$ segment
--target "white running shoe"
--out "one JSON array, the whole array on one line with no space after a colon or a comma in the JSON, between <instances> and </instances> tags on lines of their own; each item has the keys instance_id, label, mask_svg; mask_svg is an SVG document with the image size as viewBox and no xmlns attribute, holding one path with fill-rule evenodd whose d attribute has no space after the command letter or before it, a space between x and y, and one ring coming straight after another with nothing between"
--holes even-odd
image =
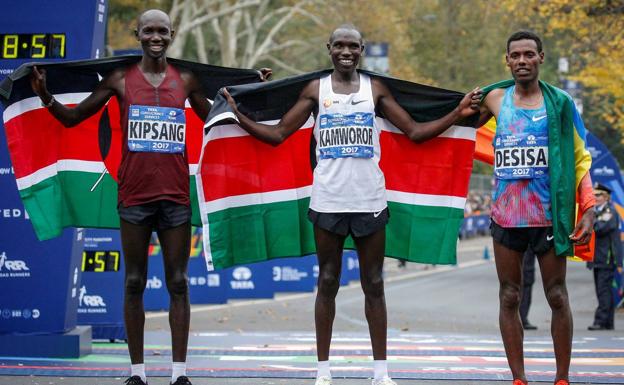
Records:
<instances>
[{"instance_id":1,"label":"white running shoe","mask_svg":"<svg viewBox=\"0 0 624 385\"><path fill-rule=\"evenodd\" d=\"M332 378L327 376L321 376L317 378L315 382L315 385L332 385Z\"/></svg>"},{"instance_id":2,"label":"white running shoe","mask_svg":"<svg viewBox=\"0 0 624 385\"><path fill-rule=\"evenodd\" d=\"M372 385L398 385L389 377L386 376L379 380L372 380Z\"/></svg>"}]
</instances>

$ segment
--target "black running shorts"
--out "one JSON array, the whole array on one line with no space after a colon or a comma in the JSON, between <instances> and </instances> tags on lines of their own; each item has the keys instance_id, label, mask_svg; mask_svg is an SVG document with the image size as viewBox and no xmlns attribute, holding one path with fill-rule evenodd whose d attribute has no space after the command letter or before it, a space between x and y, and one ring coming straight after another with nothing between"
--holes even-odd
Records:
<instances>
[{"instance_id":1,"label":"black running shorts","mask_svg":"<svg viewBox=\"0 0 624 385\"><path fill-rule=\"evenodd\" d=\"M313 224L323 229L338 235L345 236L350 235L357 238L370 235L384 228L388 222L389 218L389 213L388 208L378 212L350 213L322 213L309 209L308 213L308 217Z\"/></svg>"},{"instance_id":2,"label":"black running shorts","mask_svg":"<svg viewBox=\"0 0 624 385\"><path fill-rule=\"evenodd\" d=\"M544 254L554 247L554 243L553 230L552 226L546 227L520 227L504 228L498 225L492 219L490 226L492 236L495 241L512 250L524 253L529 245L536 255L540 256Z\"/></svg>"},{"instance_id":3,"label":"black running shorts","mask_svg":"<svg viewBox=\"0 0 624 385\"><path fill-rule=\"evenodd\" d=\"M161 200L141 205L137 205L126 207L120 204L118 210L120 218L130 223L137 225L146 225L158 230L163 230L179 226L191 220L191 207L166 200Z\"/></svg>"}]
</instances>

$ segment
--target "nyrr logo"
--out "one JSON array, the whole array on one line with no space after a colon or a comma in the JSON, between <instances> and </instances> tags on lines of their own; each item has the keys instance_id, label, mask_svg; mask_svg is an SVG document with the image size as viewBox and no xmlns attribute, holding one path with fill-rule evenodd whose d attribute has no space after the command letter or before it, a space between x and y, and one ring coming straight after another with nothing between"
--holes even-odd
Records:
<instances>
[{"instance_id":1,"label":"nyrr logo","mask_svg":"<svg viewBox=\"0 0 624 385\"><path fill-rule=\"evenodd\" d=\"M0 278L10 277L23 278L30 277L30 270L24 260L12 260L7 258L6 252L2 252L0 255Z\"/></svg>"},{"instance_id":2,"label":"nyrr logo","mask_svg":"<svg viewBox=\"0 0 624 385\"><path fill-rule=\"evenodd\" d=\"M235 280L230 281L231 288L235 290L247 290L255 288L253 281L251 281L252 273L250 269L246 267L236 267L232 272L232 276Z\"/></svg>"},{"instance_id":3,"label":"nyrr logo","mask_svg":"<svg viewBox=\"0 0 624 385\"><path fill-rule=\"evenodd\" d=\"M87 292L86 286L83 285L79 291L79 298L78 296L79 304L78 313L107 313L106 304L101 296L97 295L88 295Z\"/></svg>"},{"instance_id":4,"label":"nyrr logo","mask_svg":"<svg viewBox=\"0 0 624 385\"><path fill-rule=\"evenodd\" d=\"M153 277L147 280L146 288L149 289L158 289L162 288L163 284L162 285L162 280L155 276L153 276Z\"/></svg>"}]
</instances>

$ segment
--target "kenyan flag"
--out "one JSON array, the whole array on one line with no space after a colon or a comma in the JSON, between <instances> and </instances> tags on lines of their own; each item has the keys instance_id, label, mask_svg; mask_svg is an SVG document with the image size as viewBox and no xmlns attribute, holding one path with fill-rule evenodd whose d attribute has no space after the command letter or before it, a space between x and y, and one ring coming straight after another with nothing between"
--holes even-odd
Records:
<instances>
[{"instance_id":1,"label":"kenyan flag","mask_svg":"<svg viewBox=\"0 0 624 385\"><path fill-rule=\"evenodd\" d=\"M204 230L204 245L209 267L213 264L216 269L280 257L305 255L315 252L312 226L307 217L314 162L313 117L280 146L272 147L250 136L236 124L234 116L222 95L218 95L206 125L210 130L205 137L197 183ZM425 263L452 264L456 262L456 245L471 173L475 139L475 131L472 122L464 122L465 126L454 126L438 137L423 144L414 144L381 115L377 120L382 128L380 166L384 172L391 216L387 231L386 254L392 257ZM228 87L240 110L259 122L276 122L294 104L301 90L310 80L326 75L328 70L267 83ZM383 77L384 81L400 104L418 121L429 121L442 116L457 106L464 94Z\"/></svg>"},{"instance_id":2,"label":"kenyan flag","mask_svg":"<svg viewBox=\"0 0 624 385\"><path fill-rule=\"evenodd\" d=\"M65 128L42 106L38 97L32 93L29 82L29 75L33 64L27 64L18 69L0 84L0 99L4 106L3 118L8 145L20 195L39 239L46 240L60 235L64 227L115 228L119 226L117 211L117 185L115 181L121 158L121 134L118 103L114 98L99 112L75 127ZM87 97L97 84L100 78L116 68L137 63L139 56L113 58L37 65L47 71L48 87L58 101L69 106L75 105ZM200 79L207 95L214 96L221 86L259 81L257 71L223 68L171 59L169 63L195 71ZM201 151L203 122L195 115L187 104L187 149L191 176L195 173ZM195 224L200 224L194 178L191 178L191 197L194 205L193 220Z\"/></svg>"}]
</instances>

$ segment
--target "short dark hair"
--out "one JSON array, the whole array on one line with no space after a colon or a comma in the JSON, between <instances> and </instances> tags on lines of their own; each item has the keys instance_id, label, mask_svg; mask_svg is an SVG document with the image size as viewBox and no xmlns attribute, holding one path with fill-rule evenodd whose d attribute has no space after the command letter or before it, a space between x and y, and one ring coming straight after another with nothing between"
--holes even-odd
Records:
<instances>
[{"instance_id":1,"label":"short dark hair","mask_svg":"<svg viewBox=\"0 0 624 385\"><path fill-rule=\"evenodd\" d=\"M514 33L508 38L507 43L507 51L509 53L510 43L514 41L525 40L532 40L536 42L538 53L542 53L542 41L538 35L530 31L525 30L521 30Z\"/></svg>"},{"instance_id":2,"label":"short dark hair","mask_svg":"<svg viewBox=\"0 0 624 385\"><path fill-rule=\"evenodd\" d=\"M363 39L362 34L356 26L350 23L344 23L346 24L342 24L335 29L330 35L329 39L329 43L331 44L335 38L335 33L340 30L349 30L357 32L360 36L360 43L363 43Z\"/></svg>"}]
</instances>

